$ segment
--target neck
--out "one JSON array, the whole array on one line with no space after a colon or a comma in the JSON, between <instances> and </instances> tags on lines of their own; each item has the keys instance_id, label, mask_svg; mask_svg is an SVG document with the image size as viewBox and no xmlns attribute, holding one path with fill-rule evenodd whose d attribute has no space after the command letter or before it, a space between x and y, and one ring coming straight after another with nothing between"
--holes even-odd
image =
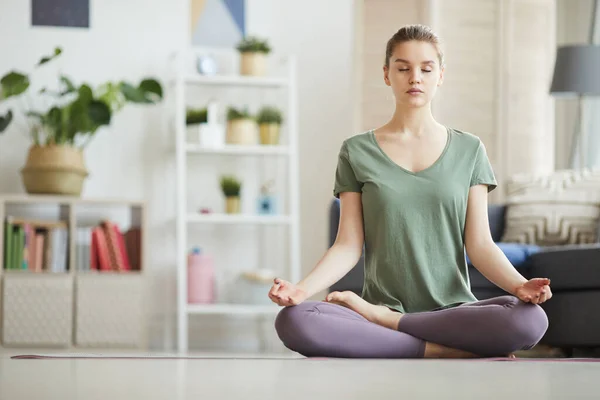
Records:
<instances>
[{"instance_id":1,"label":"neck","mask_svg":"<svg viewBox=\"0 0 600 400\"><path fill-rule=\"evenodd\" d=\"M431 112L430 107L408 108L397 105L391 120L387 124L388 128L392 131L397 133L408 134L416 136L420 136L435 129L438 125Z\"/></svg>"}]
</instances>

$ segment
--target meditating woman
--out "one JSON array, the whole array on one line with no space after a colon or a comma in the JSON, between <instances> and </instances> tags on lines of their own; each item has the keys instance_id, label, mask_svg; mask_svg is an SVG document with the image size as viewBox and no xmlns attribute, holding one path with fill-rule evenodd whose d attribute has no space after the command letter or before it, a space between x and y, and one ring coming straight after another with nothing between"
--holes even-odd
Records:
<instances>
[{"instance_id":1,"label":"meditating woman","mask_svg":"<svg viewBox=\"0 0 600 400\"><path fill-rule=\"evenodd\" d=\"M268 295L272 301L284 307L276 318L275 329L286 347L306 356L357 358L454 358L507 356L518 350L531 348L542 338L548 326L546 314L539 305L551 298L550 281L544 278L527 279L517 272L491 238L487 212L487 194L498 186L484 146L476 135L439 124L432 115L431 102L444 77L444 61L438 37L426 25L403 26L387 43L383 77L395 97L395 110L386 125L346 138L340 149L333 192L340 200L341 211L338 233L334 244L306 277L296 284L276 278ZM324 301L307 301L309 297L329 287L343 277L359 260L365 246L365 275L362 297L350 291L329 293ZM465 250L474 266L488 279L506 292L504 296L478 301L470 290Z\"/></svg>"}]
</instances>

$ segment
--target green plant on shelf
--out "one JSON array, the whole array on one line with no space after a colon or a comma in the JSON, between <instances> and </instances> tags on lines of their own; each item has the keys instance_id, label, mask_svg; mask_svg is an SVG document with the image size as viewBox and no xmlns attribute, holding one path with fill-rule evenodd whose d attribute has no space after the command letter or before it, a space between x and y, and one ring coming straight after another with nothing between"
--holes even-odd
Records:
<instances>
[{"instance_id":1,"label":"green plant on shelf","mask_svg":"<svg viewBox=\"0 0 600 400\"><path fill-rule=\"evenodd\" d=\"M242 182L233 175L223 175L220 179L220 185L222 190L225 197L239 197L240 195Z\"/></svg>"},{"instance_id":2,"label":"green plant on shelf","mask_svg":"<svg viewBox=\"0 0 600 400\"><path fill-rule=\"evenodd\" d=\"M230 121L245 119L254 119L250 112L246 108L240 109L233 107L229 107L227 113L227 120Z\"/></svg>"},{"instance_id":3,"label":"green plant on shelf","mask_svg":"<svg viewBox=\"0 0 600 400\"><path fill-rule=\"evenodd\" d=\"M266 39L262 39L256 36L247 36L240 41L236 46L237 50L241 53L262 53L267 54L271 52L271 48Z\"/></svg>"},{"instance_id":4,"label":"green plant on shelf","mask_svg":"<svg viewBox=\"0 0 600 400\"><path fill-rule=\"evenodd\" d=\"M208 117L207 107L198 109L192 108L188 108L186 111L186 125L191 125L203 123L207 123Z\"/></svg>"},{"instance_id":5,"label":"green plant on shelf","mask_svg":"<svg viewBox=\"0 0 600 400\"><path fill-rule=\"evenodd\" d=\"M158 103L163 97L163 88L157 80L150 78L143 79L137 85L124 81L114 82L108 81L95 88L85 82L78 85L65 75L59 75L57 88L43 87L35 92L36 100L42 100L50 106L42 108L34 108L30 97L32 89L30 74L22 71L12 70L0 78L0 101L13 97L21 102L14 105L25 105L23 112L33 144L42 146L51 144L76 146L82 148L88 144L99 128L110 125L112 116L123 108L127 103L150 104ZM4 115L0 114L0 134L15 120L13 111L10 107ZM41 58L33 68L37 69L62 55L62 49L57 46L52 54Z\"/></svg>"},{"instance_id":6,"label":"green plant on shelf","mask_svg":"<svg viewBox=\"0 0 600 400\"><path fill-rule=\"evenodd\" d=\"M259 111L256 118L258 124L275 124L280 125L283 120L281 111L277 108L272 106L263 106Z\"/></svg>"}]
</instances>

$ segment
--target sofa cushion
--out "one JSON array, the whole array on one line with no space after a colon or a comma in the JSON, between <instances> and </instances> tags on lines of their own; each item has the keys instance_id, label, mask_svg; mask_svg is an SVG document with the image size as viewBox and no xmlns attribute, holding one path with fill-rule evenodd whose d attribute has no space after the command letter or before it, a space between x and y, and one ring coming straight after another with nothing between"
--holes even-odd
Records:
<instances>
[{"instance_id":1,"label":"sofa cushion","mask_svg":"<svg viewBox=\"0 0 600 400\"><path fill-rule=\"evenodd\" d=\"M538 252L542 250L541 246L536 245L532 245L515 243L511 243L497 242L496 244L502 251L506 256L513 266L518 269L521 268L528 267L530 264L529 256ZM468 255L467 256L467 262L471 265Z\"/></svg>"},{"instance_id":2,"label":"sofa cushion","mask_svg":"<svg viewBox=\"0 0 600 400\"><path fill-rule=\"evenodd\" d=\"M551 281L551 287L554 292L573 290L596 290L600 289L600 244L589 244L586 245L558 246L544 249L544 251L534 254L530 258L530 271L531 277L536 277L549 278Z\"/></svg>"},{"instance_id":3,"label":"sofa cushion","mask_svg":"<svg viewBox=\"0 0 600 400\"><path fill-rule=\"evenodd\" d=\"M507 181L505 228L501 241L550 246L593 243L598 241L598 228L600 220L600 170L585 170L563 170L544 175L530 174L516 174Z\"/></svg>"}]
</instances>

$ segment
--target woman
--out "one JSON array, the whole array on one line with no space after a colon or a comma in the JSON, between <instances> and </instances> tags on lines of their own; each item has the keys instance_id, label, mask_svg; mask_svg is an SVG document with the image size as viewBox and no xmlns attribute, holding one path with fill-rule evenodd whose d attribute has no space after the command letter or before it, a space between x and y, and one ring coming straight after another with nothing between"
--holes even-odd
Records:
<instances>
[{"instance_id":1,"label":"woman","mask_svg":"<svg viewBox=\"0 0 600 400\"><path fill-rule=\"evenodd\" d=\"M539 305L551 298L550 281L544 278L526 279L517 272L491 238L487 212L487 195L497 184L483 144L477 136L441 125L431 114L431 102L444 77L443 57L437 37L425 25L404 26L388 41L383 75L395 98L395 112L384 126L346 139L341 146L335 178L334 195L340 199L341 211L338 234L335 242L309 275L296 285L277 278L268 294L273 302L286 307L280 311L275 323L278 334L286 347L306 356L339 357L395 358L479 357L506 356L518 350L531 348L542 338L548 326L547 317ZM365 245L365 278L362 298L351 292L332 292L322 302L304 300L329 287L347 273L358 261ZM465 250L474 266L489 280L506 291L508 295L477 302L469 287Z\"/></svg>"}]
</instances>

